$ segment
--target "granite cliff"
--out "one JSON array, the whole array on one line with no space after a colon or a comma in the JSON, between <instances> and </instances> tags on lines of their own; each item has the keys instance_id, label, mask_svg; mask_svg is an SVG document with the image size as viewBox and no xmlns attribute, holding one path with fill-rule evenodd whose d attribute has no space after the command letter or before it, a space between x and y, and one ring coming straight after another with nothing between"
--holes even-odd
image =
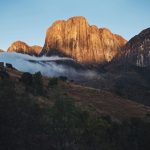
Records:
<instances>
[{"instance_id":1,"label":"granite cliff","mask_svg":"<svg viewBox=\"0 0 150 150\"><path fill-rule=\"evenodd\" d=\"M42 49L42 47L38 46L30 46L25 43L21 41L17 41L13 43L12 44L8 49L7 51L10 52L14 52L21 53L25 54L34 55L38 56Z\"/></svg>"},{"instance_id":2,"label":"granite cliff","mask_svg":"<svg viewBox=\"0 0 150 150\"><path fill-rule=\"evenodd\" d=\"M47 31L45 42L41 55L45 55L49 56L55 54L61 54L67 56L69 56L82 63L99 63L108 62L112 60L120 51L120 49L126 42L126 40L120 36L112 33L111 31L105 28L99 28L95 26L90 26L84 17L73 17L69 19L66 21L64 20L56 21Z\"/></svg>"}]
</instances>

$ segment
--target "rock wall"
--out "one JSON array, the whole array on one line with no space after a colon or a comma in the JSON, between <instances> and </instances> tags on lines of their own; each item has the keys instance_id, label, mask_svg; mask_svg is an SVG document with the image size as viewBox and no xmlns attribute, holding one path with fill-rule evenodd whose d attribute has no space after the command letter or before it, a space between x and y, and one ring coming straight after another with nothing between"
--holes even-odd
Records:
<instances>
[{"instance_id":1,"label":"rock wall","mask_svg":"<svg viewBox=\"0 0 150 150\"><path fill-rule=\"evenodd\" d=\"M48 29L46 36L45 42L41 55L51 55L55 52L57 51L63 54L71 57L82 63L101 63L107 61L107 62L112 60L116 55L119 51L122 46L126 43L126 40L119 36L112 33L108 29L104 28L99 29L98 27L94 26L90 26L84 17L74 17L67 20L68 21L63 20L57 21Z\"/></svg>"}]
</instances>

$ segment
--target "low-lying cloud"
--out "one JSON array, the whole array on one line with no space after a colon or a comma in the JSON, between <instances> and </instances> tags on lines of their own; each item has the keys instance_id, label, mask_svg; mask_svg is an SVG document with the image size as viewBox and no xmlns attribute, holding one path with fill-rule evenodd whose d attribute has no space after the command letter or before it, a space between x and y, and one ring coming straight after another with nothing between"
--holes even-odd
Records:
<instances>
[{"instance_id":1,"label":"low-lying cloud","mask_svg":"<svg viewBox=\"0 0 150 150\"><path fill-rule=\"evenodd\" d=\"M87 70L78 70L70 66L65 65L60 63L56 63L56 61L65 61L69 60L70 61L74 61L73 59L65 57L61 57L55 56L48 57L44 56L40 57L30 56L25 54L15 53L11 53L3 52L5 53L0 53L0 62L3 62L12 64L14 68L15 68L20 71L24 72L28 72L33 73L40 71L42 74L42 75L51 77L66 76L72 79L73 78L79 79L81 77L91 78L95 78L100 77L95 71Z\"/></svg>"}]
</instances>

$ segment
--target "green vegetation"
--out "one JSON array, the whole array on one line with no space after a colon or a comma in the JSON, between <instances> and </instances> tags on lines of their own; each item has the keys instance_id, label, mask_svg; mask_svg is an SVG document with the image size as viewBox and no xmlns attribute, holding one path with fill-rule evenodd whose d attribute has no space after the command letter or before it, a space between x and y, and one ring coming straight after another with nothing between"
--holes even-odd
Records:
<instances>
[{"instance_id":1,"label":"green vegetation","mask_svg":"<svg viewBox=\"0 0 150 150\"><path fill-rule=\"evenodd\" d=\"M21 81L27 86L31 86L33 82L33 79L32 74L31 74L27 72L25 73L23 73L21 77Z\"/></svg>"},{"instance_id":2,"label":"green vegetation","mask_svg":"<svg viewBox=\"0 0 150 150\"><path fill-rule=\"evenodd\" d=\"M65 82L65 80L66 82L68 78L65 76L60 76L59 79Z\"/></svg>"},{"instance_id":3,"label":"green vegetation","mask_svg":"<svg viewBox=\"0 0 150 150\"><path fill-rule=\"evenodd\" d=\"M0 149L3 150L12 150L31 149L30 147L36 146L37 145L33 139L37 140L36 139L39 134L40 128L40 126L41 110L37 104L36 105L35 101L30 98L27 93L19 94L16 93L15 87L15 83L9 80L3 80L1 81L0 82L0 130Z\"/></svg>"},{"instance_id":4,"label":"green vegetation","mask_svg":"<svg viewBox=\"0 0 150 150\"><path fill-rule=\"evenodd\" d=\"M9 74L4 70L3 71L3 67L2 70L0 67L0 79L8 79L9 78Z\"/></svg>"},{"instance_id":5,"label":"green vegetation","mask_svg":"<svg viewBox=\"0 0 150 150\"><path fill-rule=\"evenodd\" d=\"M27 92L31 92L35 94L36 95L44 95L44 88L42 78L42 76L40 72L38 72L33 75L29 73L23 73L21 77L21 80L24 84Z\"/></svg>"},{"instance_id":6,"label":"green vegetation","mask_svg":"<svg viewBox=\"0 0 150 150\"><path fill-rule=\"evenodd\" d=\"M110 116L106 116L102 117L91 114L87 111L83 110L75 104L73 99L60 88L53 88L48 91L51 92L55 92L55 101L53 105L47 105L43 107L37 101L36 96L33 95L36 93L41 95L40 91L43 86L43 81L40 72L32 76L26 74L22 75L20 84L25 87L31 87L31 91L35 87L35 93L32 93L27 90L20 92L17 91L18 82L17 84L10 79L4 80L0 80L0 140L0 149L3 150L150 150L150 145L149 141L150 137L150 123L148 120L144 120L137 118L132 118L128 120L121 122L112 121ZM57 85L56 79L50 81L49 85ZM32 98L31 98L30 94L33 94Z\"/></svg>"},{"instance_id":7,"label":"green vegetation","mask_svg":"<svg viewBox=\"0 0 150 150\"><path fill-rule=\"evenodd\" d=\"M51 86L53 88L57 86L58 82L58 78L54 77L54 78L49 79L48 87L50 88Z\"/></svg>"},{"instance_id":8,"label":"green vegetation","mask_svg":"<svg viewBox=\"0 0 150 150\"><path fill-rule=\"evenodd\" d=\"M42 78L42 76L40 72L38 72L34 74L33 77L33 84L34 92L35 94L44 95L44 88Z\"/></svg>"}]
</instances>

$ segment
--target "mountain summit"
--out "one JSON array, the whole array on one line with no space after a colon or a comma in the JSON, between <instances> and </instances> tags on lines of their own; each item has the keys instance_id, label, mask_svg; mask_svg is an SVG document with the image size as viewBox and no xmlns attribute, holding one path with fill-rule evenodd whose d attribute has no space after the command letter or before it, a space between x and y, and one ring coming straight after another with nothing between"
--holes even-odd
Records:
<instances>
[{"instance_id":1,"label":"mountain summit","mask_svg":"<svg viewBox=\"0 0 150 150\"><path fill-rule=\"evenodd\" d=\"M140 67L150 67L150 28L148 28L144 30L137 35L135 36L130 40L129 41L123 48L122 53L122 57L127 61L124 63L129 63L133 65L136 65Z\"/></svg>"},{"instance_id":2,"label":"mountain summit","mask_svg":"<svg viewBox=\"0 0 150 150\"><path fill-rule=\"evenodd\" d=\"M94 25L90 26L85 18L80 16L76 16L78 17L73 17L67 20L68 21L62 20L57 21L52 24L52 25L47 31L45 42L41 55L45 55L62 54L66 56L69 56L80 62L85 63L99 63L111 61L116 55L119 51L122 46L126 43L126 40L120 36L115 34L111 33L111 31L105 28L99 28L95 26Z\"/></svg>"},{"instance_id":3,"label":"mountain summit","mask_svg":"<svg viewBox=\"0 0 150 150\"><path fill-rule=\"evenodd\" d=\"M38 46L30 46L25 43L21 41L17 41L13 43L12 44L8 49L7 51L10 52L14 52L26 54L33 55L39 55L40 51L41 53L42 47Z\"/></svg>"}]
</instances>

